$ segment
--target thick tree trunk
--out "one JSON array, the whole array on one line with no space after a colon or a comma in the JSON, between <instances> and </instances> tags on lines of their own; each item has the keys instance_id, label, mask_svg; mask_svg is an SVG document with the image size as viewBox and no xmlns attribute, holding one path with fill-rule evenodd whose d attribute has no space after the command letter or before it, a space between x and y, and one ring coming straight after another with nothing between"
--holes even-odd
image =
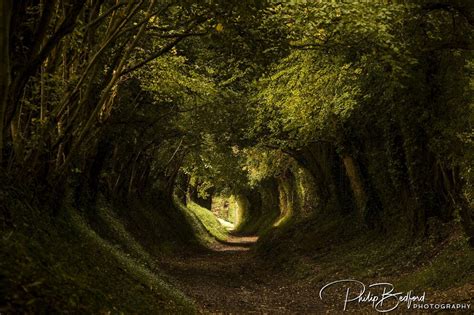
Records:
<instances>
[{"instance_id":1,"label":"thick tree trunk","mask_svg":"<svg viewBox=\"0 0 474 315\"><path fill-rule=\"evenodd\" d=\"M350 183L341 159L332 145L328 143L314 143L305 148L298 153L294 155L295 158L301 166L309 171L315 180L317 188L317 193L320 200L320 204L323 209L336 209L342 213L350 213L353 208L353 201L350 192Z\"/></svg>"},{"instance_id":2,"label":"thick tree trunk","mask_svg":"<svg viewBox=\"0 0 474 315\"><path fill-rule=\"evenodd\" d=\"M457 198L457 202L459 206L459 211L461 219L461 223L463 227L465 233L468 238L469 245L474 248L474 214L472 208L469 204L469 203L463 195L458 195Z\"/></svg>"},{"instance_id":3,"label":"thick tree trunk","mask_svg":"<svg viewBox=\"0 0 474 315\"><path fill-rule=\"evenodd\" d=\"M298 213L301 205L298 196L296 184L296 180L295 176L291 170L287 170L283 175L278 178L278 188L280 203L280 212L278 221L288 218Z\"/></svg>"},{"instance_id":4,"label":"thick tree trunk","mask_svg":"<svg viewBox=\"0 0 474 315\"><path fill-rule=\"evenodd\" d=\"M406 117L401 129L404 139L404 148L405 158L407 162L407 170L412 196L412 205L408 205L410 210L409 217L411 221L410 232L415 236L425 236L428 213L433 211L435 206L432 201L433 192L431 185L433 179L430 170L432 163L429 158L429 152L426 146L426 140L424 136L424 130L418 127L413 117Z\"/></svg>"},{"instance_id":5,"label":"thick tree trunk","mask_svg":"<svg viewBox=\"0 0 474 315\"><path fill-rule=\"evenodd\" d=\"M10 54L10 27L13 5L13 0L2 0L0 3L0 163L2 162L5 139L5 123L10 83L11 83Z\"/></svg>"},{"instance_id":6,"label":"thick tree trunk","mask_svg":"<svg viewBox=\"0 0 474 315\"><path fill-rule=\"evenodd\" d=\"M177 197L180 201L182 203L185 205L187 204L187 199L186 195L187 191L187 187L189 186L190 177L186 174L184 172L180 172L178 175L175 185L174 192Z\"/></svg>"},{"instance_id":7,"label":"thick tree trunk","mask_svg":"<svg viewBox=\"0 0 474 315\"><path fill-rule=\"evenodd\" d=\"M360 171L356 161L351 157L351 156L347 155L342 157L345 169L350 182L350 184L355 201L355 203L358 209L358 214L361 219L365 216L364 212L367 204L367 193L365 187L364 182L361 177Z\"/></svg>"}]
</instances>

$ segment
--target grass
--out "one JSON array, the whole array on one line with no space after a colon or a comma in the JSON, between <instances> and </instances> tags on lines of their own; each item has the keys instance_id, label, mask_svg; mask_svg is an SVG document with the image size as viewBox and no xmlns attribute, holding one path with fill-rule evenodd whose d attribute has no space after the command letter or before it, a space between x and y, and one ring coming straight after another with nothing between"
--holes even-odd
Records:
<instances>
[{"instance_id":1,"label":"grass","mask_svg":"<svg viewBox=\"0 0 474 315\"><path fill-rule=\"evenodd\" d=\"M165 210L136 204L131 208L119 209L102 200L93 208L95 220L90 222L83 212L70 206L62 208L59 216L53 219L45 210L28 203L21 198L8 198L5 206L11 211L13 226L0 226L0 313L27 313L162 314L196 314L196 305L172 285L161 272L157 262L158 257L178 248L182 243L174 243L170 240L177 238L170 226L166 230ZM353 222L351 217L326 219L316 217L312 220L300 222L289 220L262 236L257 253L278 270L284 269L292 276L315 284L348 278L364 281L382 280L394 283L398 290L425 290L429 292L462 291L463 286L474 283L474 251L468 246L459 226L447 226L446 230L455 231L445 236L411 241L403 234L381 236L355 228L348 228ZM199 241L206 244L227 238L226 230L209 210L191 202L187 207L177 202L168 220L174 220L175 216L182 215ZM180 233L185 241L189 233Z\"/></svg>"},{"instance_id":2,"label":"grass","mask_svg":"<svg viewBox=\"0 0 474 315\"><path fill-rule=\"evenodd\" d=\"M175 198L175 203L183 212L187 214L187 219L191 225L192 225L196 235L205 243L211 243L216 240L222 241L226 240L228 236L227 231L223 225L221 225L215 215L208 209L204 208L193 202L189 201L186 206L184 205Z\"/></svg>"},{"instance_id":3,"label":"grass","mask_svg":"<svg viewBox=\"0 0 474 315\"><path fill-rule=\"evenodd\" d=\"M147 251L127 229L125 225L111 209L105 206L98 209L98 214L102 219L99 224L90 225L80 211L71 207L62 208L61 215L53 220L45 211L17 201L10 205L16 227L0 229L0 313L31 313L46 314L50 313L139 314L192 314L196 312L196 306L183 294L167 282L156 265L154 256ZM109 231L99 234L97 230Z\"/></svg>"},{"instance_id":4,"label":"grass","mask_svg":"<svg viewBox=\"0 0 474 315\"><path fill-rule=\"evenodd\" d=\"M262 238L258 248L258 254L276 268L283 269L296 278L309 280L316 285L342 279L357 279L363 281L387 281L393 283L397 289L406 291L413 290L436 292L449 290L460 291L463 286L474 283L474 250L469 247L460 226L455 223L444 228L451 232L441 239L437 237L412 240L402 233L385 236L355 228L350 228L351 218L342 219L338 218L322 220L320 218L304 224L293 223L274 229Z\"/></svg>"},{"instance_id":5,"label":"grass","mask_svg":"<svg viewBox=\"0 0 474 315\"><path fill-rule=\"evenodd\" d=\"M435 256L432 261L421 266L411 273L402 275L398 281L401 288L410 288L421 289L428 288L447 289L454 285L461 286L467 283L474 283L474 250L468 247L466 240L462 236L458 235L446 245L447 246Z\"/></svg>"}]
</instances>

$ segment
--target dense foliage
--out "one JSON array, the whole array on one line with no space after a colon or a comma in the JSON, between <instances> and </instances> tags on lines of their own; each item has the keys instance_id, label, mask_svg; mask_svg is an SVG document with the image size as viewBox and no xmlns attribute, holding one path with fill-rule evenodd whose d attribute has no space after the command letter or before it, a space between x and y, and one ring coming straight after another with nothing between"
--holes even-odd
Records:
<instances>
[{"instance_id":1,"label":"dense foliage","mask_svg":"<svg viewBox=\"0 0 474 315\"><path fill-rule=\"evenodd\" d=\"M210 209L212 196L231 197L241 207L240 231L251 234L276 231L281 226L304 223L305 228L317 230L310 218L347 221L362 231L399 232L420 239L438 233L439 226L460 221L469 244L474 245L473 178L474 4L467 0L385 1L217 1L7 0L0 2L0 179L6 192L23 187L51 218L57 218L68 203L89 209L88 217L94 222L97 201L103 197L110 202L154 199L164 212L173 210L173 203L191 201ZM13 228L11 208L0 204L5 228ZM12 197L0 193L0 202Z\"/></svg>"},{"instance_id":2,"label":"dense foliage","mask_svg":"<svg viewBox=\"0 0 474 315\"><path fill-rule=\"evenodd\" d=\"M2 263L0 283L10 285L4 295L0 285L0 312L3 304L29 312L41 309L41 300L51 300L51 309L100 312L105 303L91 291L95 285L110 298L106 305L134 311L133 292L141 292L147 308L192 310L191 304L161 282L152 255L169 247L192 243L202 234L224 241L226 232L209 210L219 201L227 218L237 224L238 233L259 234L262 254L285 251L285 240L302 253L317 249L326 240L358 234L364 237L400 235L408 239L441 243L462 224L464 236L458 247L474 246L473 98L474 94L474 2L469 0L278 1L254 0L229 1L87 0L1 0L0 7L0 251L11 258ZM85 291L66 300L56 302L56 288L67 283L80 283ZM99 267L113 274L114 287L107 286L103 272L89 272L96 260ZM458 254L464 273L452 276L453 282L470 273L469 260ZM55 270L50 290L37 290L49 270ZM74 254L93 251L98 252L76 266ZM135 284L134 276L147 289L137 286L128 294L119 286ZM439 270L448 270L449 258L443 259ZM77 268L80 280L69 278ZM81 298L90 308L81 310ZM55 253L63 253L57 266ZM169 299L179 301L164 307ZM52 247L51 256L43 249Z\"/></svg>"},{"instance_id":3,"label":"dense foliage","mask_svg":"<svg viewBox=\"0 0 474 315\"><path fill-rule=\"evenodd\" d=\"M2 81L1 160L5 175L28 176L32 181L55 191L51 198L57 200L67 187L74 187L80 197L95 196L98 189L111 196L145 192L155 186L170 196L179 173L181 190L190 185L204 196L217 190L227 193L244 193L262 181L283 174L288 168L307 168L315 178L317 196L323 204L345 212L358 212L362 222L372 227L390 225L388 218L402 216L413 233L423 233L429 216L451 221L458 208L468 234L473 235L472 214L465 194L471 184L472 138L470 109L472 105L472 7L464 3L425 2L418 4L335 2L243 3L239 6L215 2L203 3L171 2L164 5L152 1L130 2L84 1L43 3L6 1L2 12L4 16Z\"/></svg>"}]
</instances>

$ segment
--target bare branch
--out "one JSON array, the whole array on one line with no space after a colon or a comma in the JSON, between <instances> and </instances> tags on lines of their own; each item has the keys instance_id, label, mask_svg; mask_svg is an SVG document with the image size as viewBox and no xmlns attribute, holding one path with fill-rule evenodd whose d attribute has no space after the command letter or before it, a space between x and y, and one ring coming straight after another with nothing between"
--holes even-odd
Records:
<instances>
[{"instance_id":1,"label":"bare branch","mask_svg":"<svg viewBox=\"0 0 474 315\"><path fill-rule=\"evenodd\" d=\"M86 25L81 28L81 30L85 30L95 26L104 19L112 13L117 9L126 4L126 2L124 1L122 1L109 8L109 9L100 16Z\"/></svg>"}]
</instances>

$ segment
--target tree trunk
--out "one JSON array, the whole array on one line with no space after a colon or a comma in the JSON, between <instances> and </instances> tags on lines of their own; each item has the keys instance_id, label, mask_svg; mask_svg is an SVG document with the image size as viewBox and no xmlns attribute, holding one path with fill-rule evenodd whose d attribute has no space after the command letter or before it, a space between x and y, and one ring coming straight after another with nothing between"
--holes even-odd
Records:
<instances>
[{"instance_id":1,"label":"tree trunk","mask_svg":"<svg viewBox=\"0 0 474 315\"><path fill-rule=\"evenodd\" d=\"M2 161L5 136L5 118L7 107L10 83L11 83L10 54L9 56L10 48L10 25L13 6L12 0L2 0L0 3L0 164Z\"/></svg>"},{"instance_id":2,"label":"tree trunk","mask_svg":"<svg viewBox=\"0 0 474 315\"><path fill-rule=\"evenodd\" d=\"M358 215L362 221L364 216L364 212L366 207L367 201L367 194L364 183L361 177L360 171L356 162L351 156L345 154L342 158L346 172L350 182L350 184L358 211Z\"/></svg>"}]
</instances>

